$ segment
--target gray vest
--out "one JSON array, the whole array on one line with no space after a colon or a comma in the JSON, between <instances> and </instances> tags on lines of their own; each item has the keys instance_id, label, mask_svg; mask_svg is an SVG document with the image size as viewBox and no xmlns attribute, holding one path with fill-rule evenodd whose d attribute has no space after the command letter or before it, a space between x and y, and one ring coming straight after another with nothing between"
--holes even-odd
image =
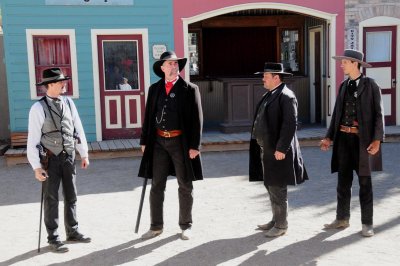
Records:
<instances>
[{"instance_id":1,"label":"gray vest","mask_svg":"<svg viewBox=\"0 0 400 266\"><path fill-rule=\"evenodd\" d=\"M72 112L68 102L69 100L66 98L62 97L61 103L62 105L62 112L60 113L55 106L52 100L46 97L44 97L39 101L43 108L45 115L45 119L42 128L41 144L46 148L56 155L59 155L63 150L71 155L75 150L75 141L73 136L74 132L74 126L72 116Z\"/></svg>"}]
</instances>

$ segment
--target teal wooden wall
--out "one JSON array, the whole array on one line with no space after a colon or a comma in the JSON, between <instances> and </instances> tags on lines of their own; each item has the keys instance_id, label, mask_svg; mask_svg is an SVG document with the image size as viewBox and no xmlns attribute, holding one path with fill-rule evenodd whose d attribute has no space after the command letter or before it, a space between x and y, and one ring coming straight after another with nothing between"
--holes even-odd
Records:
<instances>
[{"instance_id":1,"label":"teal wooden wall","mask_svg":"<svg viewBox=\"0 0 400 266\"><path fill-rule=\"evenodd\" d=\"M168 49L174 49L173 36L173 19L172 0L134 0L134 6L53 6L45 5L45 0L0 0L0 6L3 19L4 41L10 114L10 131L27 131L29 109L34 101L30 99L28 60L27 56L26 29L75 29L79 85L79 98L75 100L89 141L96 141L95 108L94 98L91 33L91 29L128 29L147 28L149 36L149 69L144 70L150 72L151 84L158 79L153 73L152 68L154 61L152 54L152 45L157 44L166 44Z\"/></svg>"}]
</instances>

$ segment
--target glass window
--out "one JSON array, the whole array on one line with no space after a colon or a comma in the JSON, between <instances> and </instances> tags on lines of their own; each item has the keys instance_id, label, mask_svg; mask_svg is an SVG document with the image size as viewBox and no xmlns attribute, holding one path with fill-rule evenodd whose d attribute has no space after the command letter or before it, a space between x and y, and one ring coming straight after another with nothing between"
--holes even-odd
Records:
<instances>
[{"instance_id":1,"label":"glass window","mask_svg":"<svg viewBox=\"0 0 400 266\"><path fill-rule=\"evenodd\" d=\"M298 72L299 70L300 57L299 46L299 30L282 30L281 33L281 62L286 70L293 72Z\"/></svg>"},{"instance_id":2,"label":"glass window","mask_svg":"<svg viewBox=\"0 0 400 266\"><path fill-rule=\"evenodd\" d=\"M189 41L188 39L189 59L189 63L190 75L199 75L199 54L198 37L198 33L189 33L188 35Z\"/></svg>"},{"instance_id":3,"label":"glass window","mask_svg":"<svg viewBox=\"0 0 400 266\"><path fill-rule=\"evenodd\" d=\"M138 54L137 41L113 41L103 41L104 74L105 90L139 90L138 59Z\"/></svg>"},{"instance_id":4,"label":"glass window","mask_svg":"<svg viewBox=\"0 0 400 266\"><path fill-rule=\"evenodd\" d=\"M366 32L366 62L387 62L391 61L391 51L392 35L392 31L382 31L378 32Z\"/></svg>"},{"instance_id":5,"label":"glass window","mask_svg":"<svg viewBox=\"0 0 400 266\"><path fill-rule=\"evenodd\" d=\"M35 68L36 83L40 82L42 78L42 74L43 70L48 68L55 67L60 67L65 75L72 78L71 63L70 47L69 40L69 36L33 36L33 45ZM72 79L67 81L65 87L65 95L73 95ZM37 95L41 96L45 94L45 86L36 86Z\"/></svg>"}]
</instances>

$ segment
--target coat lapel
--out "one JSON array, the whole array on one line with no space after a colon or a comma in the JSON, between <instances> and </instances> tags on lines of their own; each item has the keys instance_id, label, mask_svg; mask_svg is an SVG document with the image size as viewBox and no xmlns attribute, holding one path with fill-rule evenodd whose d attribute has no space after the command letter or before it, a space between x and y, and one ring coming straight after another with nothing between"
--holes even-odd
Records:
<instances>
[{"instance_id":1,"label":"coat lapel","mask_svg":"<svg viewBox=\"0 0 400 266\"><path fill-rule=\"evenodd\" d=\"M345 96L348 80L347 78L345 81L343 81L340 88L338 97L341 99L338 102L337 100L338 104L337 108L339 115L340 113L339 117L341 117L343 103Z\"/></svg>"},{"instance_id":2,"label":"coat lapel","mask_svg":"<svg viewBox=\"0 0 400 266\"><path fill-rule=\"evenodd\" d=\"M362 77L359 82L357 89L357 94L358 94L357 98L363 93L366 87L366 83L367 79L364 77Z\"/></svg>"}]
</instances>

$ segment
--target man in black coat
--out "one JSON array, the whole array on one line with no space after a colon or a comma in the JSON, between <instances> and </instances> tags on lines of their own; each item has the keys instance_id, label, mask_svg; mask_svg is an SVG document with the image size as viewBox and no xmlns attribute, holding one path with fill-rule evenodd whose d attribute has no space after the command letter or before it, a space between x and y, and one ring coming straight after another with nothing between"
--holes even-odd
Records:
<instances>
[{"instance_id":1,"label":"man in black coat","mask_svg":"<svg viewBox=\"0 0 400 266\"><path fill-rule=\"evenodd\" d=\"M287 186L299 184L308 178L304 165L296 133L297 123L297 101L295 95L282 81L283 76L292 75L283 71L283 65L279 63L265 63L264 72L259 72L255 74L263 73L263 80L264 86L268 91L262 98L257 107L252 130L252 135L250 145L250 158L249 175L250 181L264 181L264 184L269 194L272 208L272 218L269 223L257 226L262 230L266 230L265 236L270 237L275 237L280 236L286 233L288 226L287 218L288 212Z\"/></svg>"},{"instance_id":2,"label":"man in black coat","mask_svg":"<svg viewBox=\"0 0 400 266\"><path fill-rule=\"evenodd\" d=\"M150 193L150 207L151 223L150 230L142 235L142 239L148 239L160 235L163 230L163 210L164 194L168 175L176 175L179 187L179 225L181 229L181 239L187 240L191 237L192 215L193 198L192 193L193 188L192 181L203 179L200 152L203 118L199 88L194 84L187 82L179 76L179 72L183 69L186 63L187 58L178 58L173 51L167 51L162 54L159 60L154 63L153 70L161 79L149 88L144 121L140 141L143 154L138 176L152 179L152 185Z\"/></svg>"},{"instance_id":3,"label":"man in black coat","mask_svg":"<svg viewBox=\"0 0 400 266\"><path fill-rule=\"evenodd\" d=\"M371 177L371 171L382 171L382 162L380 150L380 143L384 137L384 124L383 109L380 89L373 79L363 76L360 71L361 67L371 67L363 61L363 52L349 49L344 51L344 55L332 57L337 60L341 60L341 66L345 75L349 77L340 86L333 113L331 122L326 135L320 145L322 150L328 150L332 140L334 141L331 165L332 172L338 172L336 220L323 226L328 229L343 228L349 227L351 191L354 170L358 175L360 190L359 194L361 209L362 235L368 237L373 235L373 195Z\"/></svg>"}]
</instances>

